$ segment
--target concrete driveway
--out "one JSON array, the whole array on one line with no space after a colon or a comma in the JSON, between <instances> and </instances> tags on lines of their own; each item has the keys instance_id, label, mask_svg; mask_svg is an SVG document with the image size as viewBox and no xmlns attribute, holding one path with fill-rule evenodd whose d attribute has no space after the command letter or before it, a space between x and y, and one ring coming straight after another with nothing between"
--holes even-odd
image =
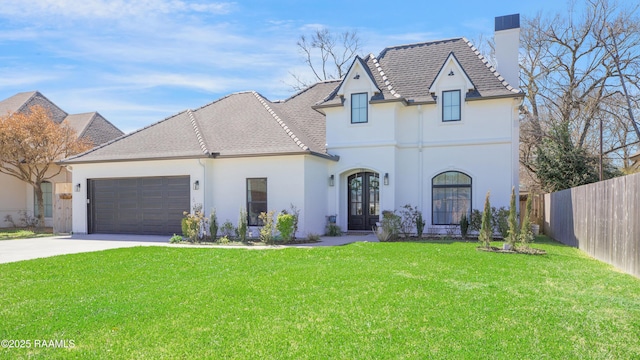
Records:
<instances>
[{"instance_id":1,"label":"concrete driveway","mask_svg":"<svg viewBox=\"0 0 640 360\"><path fill-rule=\"evenodd\" d=\"M0 263L6 263L61 255L105 250L110 249L143 246L198 247L213 247L208 245L170 244L168 236L96 234L88 235L56 236L51 237L0 241ZM337 237L322 237L320 243L292 245L298 247L337 246L360 241L378 241L374 234L363 234L361 235L349 235ZM248 246L249 249L274 249L280 248L284 246ZM239 248L239 246L217 246L214 248Z\"/></svg>"}]
</instances>

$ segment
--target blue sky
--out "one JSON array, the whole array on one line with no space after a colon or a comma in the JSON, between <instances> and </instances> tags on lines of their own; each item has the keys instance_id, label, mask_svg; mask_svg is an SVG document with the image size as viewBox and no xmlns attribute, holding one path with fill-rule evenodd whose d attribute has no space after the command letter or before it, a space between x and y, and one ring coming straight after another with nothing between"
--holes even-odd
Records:
<instances>
[{"instance_id":1,"label":"blue sky","mask_svg":"<svg viewBox=\"0 0 640 360\"><path fill-rule=\"evenodd\" d=\"M317 27L325 27L335 33L357 29L365 52L377 54L388 46L464 36L471 40L492 35L494 17L514 13L529 16L567 11L567 2L562 0L516 1L374 1L248 1L222 2L175 0L108 1L104 0L3 0L0 9L0 100L19 92L38 90L69 113L97 111L125 132L130 132L189 108L197 108L232 92L255 90L272 100L283 99L293 94L291 72L303 77L309 74L295 44L301 34L310 35Z\"/></svg>"}]
</instances>

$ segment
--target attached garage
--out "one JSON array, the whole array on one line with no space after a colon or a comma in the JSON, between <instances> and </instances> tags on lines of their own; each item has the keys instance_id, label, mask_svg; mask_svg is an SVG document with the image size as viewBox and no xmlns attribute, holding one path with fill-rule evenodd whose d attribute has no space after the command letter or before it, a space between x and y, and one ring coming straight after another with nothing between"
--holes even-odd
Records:
<instances>
[{"instance_id":1,"label":"attached garage","mask_svg":"<svg viewBox=\"0 0 640 360\"><path fill-rule=\"evenodd\" d=\"M90 233L145 234L163 235L180 234L183 211L190 211L190 176L172 176L170 177L150 177L95 179L88 179L87 209L88 213L88 229Z\"/></svg>"}]
</instances>

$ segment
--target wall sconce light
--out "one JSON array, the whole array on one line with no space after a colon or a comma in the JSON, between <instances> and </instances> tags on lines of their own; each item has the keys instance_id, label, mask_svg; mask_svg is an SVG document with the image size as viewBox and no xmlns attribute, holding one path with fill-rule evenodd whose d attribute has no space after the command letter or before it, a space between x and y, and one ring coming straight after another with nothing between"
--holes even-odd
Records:
<instances>
[{"instance_id":1,"label":"wall sconce light","mask_svg":"<svg viewBox=\"0 0 640 360\"><path fill-rule=\"evenodd\" d=\"M389 185L389 174L387 173L385 173L384 178L384 185Z\"/></svg>"},{"instance_id":2,"label":"wall sconce light","mask_svg":"<svg viewBox=\"0 0 640 360\"><path fill-rule=\"evenodd\" d=\"M329 186L333 187L334 185L334 175L332 175L334 174L330 175L329 180Z\"/></svg>"},{"instance_id":3,"label":"wall sconce light","mask_svg":"<svg viewBox=\"0 0 640 360\"><path fill-rule=\"evenodd\" d=\"M78 182L75 186L75 192L80 192L81 188L81 184L79 183Z\"/></svg>"},{"instance_id":4,"label":"wall sconce light","mask_svg":"<svg viewBox=\"0 0 640 360\"><path fill-rule=\"evenodd\" d=\"M193 184L193 190L199 190L199 180L196 180Z\"/></svg>"}]
</instances>

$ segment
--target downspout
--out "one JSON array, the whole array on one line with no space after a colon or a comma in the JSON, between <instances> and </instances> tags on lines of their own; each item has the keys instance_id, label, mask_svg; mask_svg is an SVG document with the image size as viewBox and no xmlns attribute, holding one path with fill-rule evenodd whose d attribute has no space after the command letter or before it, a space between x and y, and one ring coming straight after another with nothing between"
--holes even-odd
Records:
<instances>
[{"instance_id":1,"label":"downspout","mask_svg":"<svg viewBox=\"0 0 640 360\"><path fill-rule=\"evenodd\" d=\"M422 105L418 105L419 121L419 125L418 152L418 167L419 175L418 173L419 187L419 193L418 195L420 204L418 204L420 211L424 212L424 199L423 170L423 127L424 129L423 120L423 114Z\"/></svg>"},{"instance_id":2,"label":"downspout","mask_svg":"<svg viewBox=\"0 0 640 360\"><path fill-rule=\"evenodd\" d=\"M203 168L203 182L202 186L203 196L203 213L206 214L208 209L207 202L207 189L206 172L206 168L205 164L202 163L200 157L198 160L199 165Z\"/></svg>"}]
</instances>

